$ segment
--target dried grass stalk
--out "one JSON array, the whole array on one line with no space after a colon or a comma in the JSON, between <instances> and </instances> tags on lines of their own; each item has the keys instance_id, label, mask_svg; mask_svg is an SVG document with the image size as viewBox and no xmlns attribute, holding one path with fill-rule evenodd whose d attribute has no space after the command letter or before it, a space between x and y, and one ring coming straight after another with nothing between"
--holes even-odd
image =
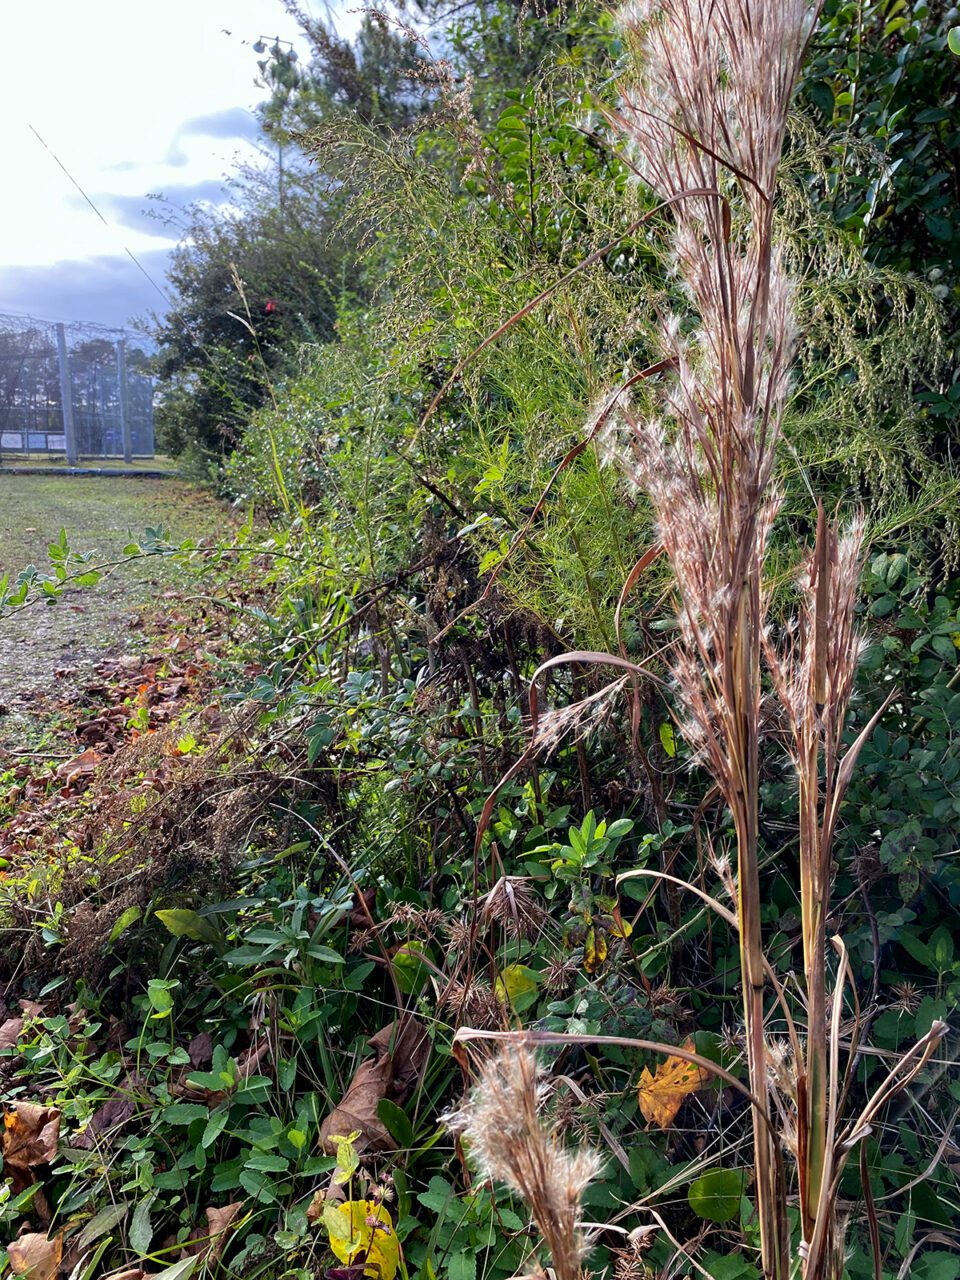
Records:
<instances>
[{"instance_id":1,"label":"dried grass stalk","mask_svg":"<svg viewBox=\"0 0 960 1280\"><path fill-rule=\"evenodd\" d=\"M587 1186L600 1172L603 1161L595 1151L582 1147L573 1153L564 1147L555 1128L540 1117L546 1089L534 1052L520 1041L510 1041L481 1067L478 1081L464 1109L447 1119L448 1125L466 1139L471 1156L483 1176L504 1184L525 1202L551 1256L557 1280L577 1280L588 1245L579 1227L581 1197Z\"/></svg>"},{"instance_id":2,"label":"dried grass stalk","mask_svg":"<svg viewBox=\"0 0 960 1280\"><path fill-rule=\"evenodd\" d=\"M629 142L636 171L672 207L672 263L685 305L662 321L660 353L677 371L654 405L629 415L637 446L627 464L635 481L649 494L676 580L681 638L672 668L688 719L685 732L716 779L732 812L737 838L737 892L748 1065L753 1091L766 1098L768 1067L764 1031L764 979L758 860L758 749L761 709L760 661L766 609L761 582L767 539L779 503L771 482L797 338L793 317L793 284L783 269L774 239L774 195L791 98L819 5L803 0L758 5L745 0L664 0L631 7L623 16L628 35L638 46L640 74L611 118ZM765 1275L779 1277L789 1272L789 1245L781 1155L770 1128L753 1116L758 1207Z\"/></svg>"}]
</instances>

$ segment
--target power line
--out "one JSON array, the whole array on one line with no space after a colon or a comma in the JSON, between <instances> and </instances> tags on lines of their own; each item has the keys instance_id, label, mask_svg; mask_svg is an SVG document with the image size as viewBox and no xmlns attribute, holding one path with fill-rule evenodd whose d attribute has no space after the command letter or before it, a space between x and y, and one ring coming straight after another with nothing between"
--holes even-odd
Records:
<instances>
[{"instance_id":1,"label":"power line","mask_svg":"<svg viewBox=\"0 0 960 1280\"><path fill-rule=\"evenodd\" d=\"M107 228L114 232L116 228L110 223L92 199L58 156L46 142L33 125L28 123L30 130L99 219ZM170 299L162 288L132 251L125 245L121 245L127 255L168 306L172 305Z\"/></svg>"}]
</instances>

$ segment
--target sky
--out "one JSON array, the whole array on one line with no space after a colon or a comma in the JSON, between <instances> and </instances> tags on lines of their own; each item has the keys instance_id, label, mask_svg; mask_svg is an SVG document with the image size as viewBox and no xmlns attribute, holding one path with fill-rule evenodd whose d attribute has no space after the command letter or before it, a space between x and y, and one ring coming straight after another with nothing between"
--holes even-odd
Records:
<instances>
[{"instance_id":1,"label":"sky","mask_svg":"<svg viewBox=\"0 0 960 1280\"><path fill-rule=\"evenodd\" d=\"M257 54L251 46L261 37L291 40L302 57L307 49L279 0L94 0L5 0L3 7L4 64L0 82L5 194L0 201L0 313L29 314L43 319L89 321L118 327L167 305L162 294L165 268L177 231L146 215L150 193L161 193L175 205L224 201L223 179L237 159L255 160L259 144L252 109L265 94L257 85ZM328 13L324 0L301 0L301 8L315 17ZM60 164L88 195L104 220L87 203ZM354 25L348 14L337 19L338 29Z\"/></svg>"}]
</instances>

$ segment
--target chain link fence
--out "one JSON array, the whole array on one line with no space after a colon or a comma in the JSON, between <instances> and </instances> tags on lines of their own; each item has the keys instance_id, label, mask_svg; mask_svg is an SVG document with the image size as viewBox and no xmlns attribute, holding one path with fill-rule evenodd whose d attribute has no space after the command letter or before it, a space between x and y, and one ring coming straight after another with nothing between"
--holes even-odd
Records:
<instances>
[{"instance_id":1,"label":"chain link fence","mask_svg":"<svg viewBox=\"0 0 960 1280\"><path fill-rule=\"evenodd\" d=\"M144 339L90 323L59 324L21 316L0 314L0 459L63 456L71 464L83 459L148 458L154 455L153 386Z\"/></svg>"}]
</instances>

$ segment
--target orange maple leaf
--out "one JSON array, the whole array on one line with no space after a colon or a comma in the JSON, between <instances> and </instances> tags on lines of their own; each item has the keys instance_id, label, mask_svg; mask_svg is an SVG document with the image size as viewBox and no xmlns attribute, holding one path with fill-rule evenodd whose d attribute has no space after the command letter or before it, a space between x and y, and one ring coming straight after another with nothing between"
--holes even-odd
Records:
<instances>
[{"instance_id":1,"label":"orange maple leaf","mask_svg":"<svg viewBox=\"0 0 960 1280\"><path fill-rule=\"evenodd\" d=\"M658 1065L654 1074L644 1067L637 1086L640 1110L646 1120L655 1123L662 1129L667 1130L671 1126L685 1098L705 1085L711 1077L709 1072L695 1064L672 1054ZM695 1051L693 1040L687 1040L682 1047L688 1051Z\"/></svg>"}]
</instances>

